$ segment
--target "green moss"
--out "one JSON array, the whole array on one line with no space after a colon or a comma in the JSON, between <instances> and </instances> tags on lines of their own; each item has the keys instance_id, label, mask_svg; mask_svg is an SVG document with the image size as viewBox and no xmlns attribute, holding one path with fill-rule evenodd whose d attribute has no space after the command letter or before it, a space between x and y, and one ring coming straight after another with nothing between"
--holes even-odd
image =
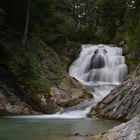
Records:
<instances>
[{"instance_id":1,"label":"green moss","mask_svg":"<svg viewBox=\"0 0 140 140\"><path fill-rule=\"evenodd\" d=\"M80 98L84 99L87 99L94 98L93 94L90 93L85 91L83 94L84 95Z\"/></svg>"},{"instance_id":2,"label":"green moss","mask_svg":"<svg viewBox=\"0 0 140 140\"><path fill-rule=\"evenodd\" d=\"M98 118L102 118L101 111L99 107L99 104L97 104L97 106L91 110L90 115Z\"/></svg>"},{"instance_id":3,"label":"green moss","mask_svg":"<svg viewBox=\"0 0 140 140\"><path fill-rule=\"evenodd\" d=\"M125 98L126 92L125 91L121 91L123 92L119 93L118 99L119 99L120 102L123 98L124 96Z\"/></svg>"},{"instance_id":4,"label":"green moss","mask_svg":"<svg viewBox=\"0 0 140 140\"><path fill-rule=\"evenodd\" d=\"M50 95L50 86L51 88L49 81L46 80L42 81L44 80L39 81L35 80L36 81L31 81L28 83L26 83L27 89L28 89L28 93L30 93L33 97L37 95L38 94L42 94L42 93L46 96L44 97L49 97Z\"/></svg>"}]
</instances>

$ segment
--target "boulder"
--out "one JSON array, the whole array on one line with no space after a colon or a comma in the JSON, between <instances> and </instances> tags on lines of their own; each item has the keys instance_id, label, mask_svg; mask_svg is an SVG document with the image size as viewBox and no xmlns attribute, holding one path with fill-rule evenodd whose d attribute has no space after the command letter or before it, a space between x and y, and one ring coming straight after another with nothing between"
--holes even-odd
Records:
<instances>
[{"instance_id":1,"label":"boulder","mask_svg":"<svg viewBox=\"0 0 140 140\"><path fill-rule=\"evenodd\" d=\"M52 87L51 90L51 95L54 102L59 105L64 107L68 107L73 106L78 104L86 99L91 98L93 98L92 94L88 93L83 89L82 88L82 87L75 79L71 78L68 76L64 78L61 83L58 87Z\"/></svg>"}]
</instances>

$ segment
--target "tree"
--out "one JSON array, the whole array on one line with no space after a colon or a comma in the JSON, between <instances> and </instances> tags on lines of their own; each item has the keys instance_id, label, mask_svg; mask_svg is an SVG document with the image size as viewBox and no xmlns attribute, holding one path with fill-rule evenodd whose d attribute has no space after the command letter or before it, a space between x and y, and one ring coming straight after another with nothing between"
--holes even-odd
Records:
<instances>
[{"instance_id":1,"label":"tree","mask_svg":"<svg viewBox=\"0 0 140 140\"><path fill-rule=\"evenodd\" d=\"M27 3L26 14L25 27L23 36L21 46L24 48L25 47L27 42L27 38L29 27L30 16L31 4L31 0L28 0Z\"/></svg>"},{"instance_id":2,"label":"tree","mask_svg":"<svg viewBox=\"0 0 140 140\"><path fill-rule=\"evenodd\" d=\"M126 6L126 0L95 0L95 1L97 8L97 15L96 15L98 19L97 26L97 35L99 39L100 42L108 43L110 42L114 43L114 41L117 31L120 30L120 27L123 26L124 22Z\"/></svg>"}]
</instances>

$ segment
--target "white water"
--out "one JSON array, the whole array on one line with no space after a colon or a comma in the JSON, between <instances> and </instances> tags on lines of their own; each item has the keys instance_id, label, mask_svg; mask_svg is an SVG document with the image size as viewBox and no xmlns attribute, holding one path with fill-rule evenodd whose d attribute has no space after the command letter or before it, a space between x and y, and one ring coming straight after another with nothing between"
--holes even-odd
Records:
<instances>
[{"instance_id":1,"label":"white water","mask_svg":"<svg viewBox=\"0 0 140 140\"><path fill-rule=\"evenodd\" d=\"M33 118L38 119L38 118L42 119L51 118L63 118L72 119L85 118L90 111L93 106L94 106L100 101L107 95L108 95L113 88L121 83L127 74L127 66L125 63L125 59L122 55L122 49L117 47L113 47L106 45L101 44L99 45L82 45L81 51L78 58L74 61L69 70L69 75L77 79L80 83L84 85L86 90L92 93L94 97L95 98L89 101L86 101L78 105L53 115L43 115L27 116L11 117L14 118L28 118L26 119Z\"/></svg>"},{"instance_id":2,"label":"white water","mask_svg":"<svg viewBox=\"0 0 140 140\"><path fill-rule=\"evenodd\" d=\"M86 90L87 90L93 94L94 98L93 100L86 103L83 103L64 112L63 114L71 115L76 116L86 117L86 115L90 112L91 108L97 104L100 101L107 95L109 94L112 89L113 89L122 82L127 74L127 66L125 63L125 59L123 55L122 57L122 49L117 47L113 47L106 45L101 44L99 45L82 45L81 51L78 58L74 61L69 70L69 72L70 76L76 78L80 83L84 85Z\"/></svg>"},{"instance_id":3,"label":"white water","mask_svg":"<svg viewBox=\"0 0 140 140\"><path fill-rule=\"evenodd\" d=\"M81 51L79 58L71 65L69 72L70 76L74 77L75 78L83 84L89 85L93 84L101 85L105 85L109 84L118 85L123 80L127 73L127 66L125 63L125 59L123 55L122 57L122 49L117 47L109 47L111 46L100 44L102 45L83 45Z\"/></svg>"}]
</instances>

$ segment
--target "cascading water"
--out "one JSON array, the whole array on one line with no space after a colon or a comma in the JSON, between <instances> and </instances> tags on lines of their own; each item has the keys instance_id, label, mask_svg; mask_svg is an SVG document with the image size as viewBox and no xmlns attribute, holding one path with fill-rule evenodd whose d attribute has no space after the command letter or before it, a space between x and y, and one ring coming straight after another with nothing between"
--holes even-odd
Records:
<instances>
[{"instance_id":1,"label":"cascading water","mask_svg":"<svg viewBox=\"0 0 140 140\"><path fill-rule=\"evenodd\" d=\"M99 45L83 45L81 49L81 51L78 58L74 61L69 70L69 72L70 76L76 78L79 82L85 86L85 89L92 93L94 97L94 99L90 101L86 102L83 103L70 109L66 110L63 114L75 115L83 117L87 115L93 106L94 106L108 94L110 93L110 92L115 86L120 84L124 79L127 74L127 66L125 63L125 59L123 55L122 57L122 49L117 47L113 47L106 45L101 44Z\"/></svg>"},{"instance_id":2,"label":"cascading water","mask_svg":"<svg viewBox=\"0 0 140 140\"><path fill-rule=\"evenodd\" d=\"M127 74L127 66L125 63L125 59L123 55L122 57L122 49L117 47L113 47L106 45L101 44L99 45L82 45L82 47L80 53L77 58L70 67L69 72L70 76L73 77L79 81L80 83L84 85L85 89L93 94L94 98L89 101L86 101L78 105L65 110L56 114L52 115L47 115L23 116L19 116L19 118L33 118L37 119L38 118L42 119L51 118L74 118L72 119L79 118L85 118L90 111L93 106L94 106L108 94L110 93L110 92L115 86L120 84L123 80ZM18 119L18 116L14 117Z\"/></svg>"},{"instance_id":3,"label":"cascading water","mask_svg":"<svg viewBox=\"0 0 140 140\"><path fill-rule=\"evenodd\" d=\"M122 57L122 49L117 47L112 47L105 45L83 45L79 57L71 66L69 72L70 76L74 77L75 78L79 81L84 84L107 84L118 85L123 80L127 73L127 66L125 63L125 59L123 55Z\"/></svg>"},{"instance_id":4,"label":"cascading water","mask_svg":"<svg viewBox=\"0 0 140 140\"><path fill-rule=\"evenodd\" d=\"M77 59L75 61L71 66L69 70L69 75L77 79L80 83L84 85L85 89L93 94L94 98L86 101L78 105L64 110L55 114L49 115L35 115L13 116L7 116L1 119L0 120L0 134L3 139L20 139L24 134L25 139L36 140L44 138L44 139L55 140L62 140L83 140L88 139L87 135L88 136L104 132L119 124L119 122L101 119L92 119L86 118L87 114L90 112L91 108L97 104L103 98L117 85L121 83L121 82L125 77L127 73L127 66L125 63L125 59L122 55L122 48L113 47L105 45L83 45ZM13 133L7 133L11 131L11 128Z\"/></svg>"}]
</instances>

